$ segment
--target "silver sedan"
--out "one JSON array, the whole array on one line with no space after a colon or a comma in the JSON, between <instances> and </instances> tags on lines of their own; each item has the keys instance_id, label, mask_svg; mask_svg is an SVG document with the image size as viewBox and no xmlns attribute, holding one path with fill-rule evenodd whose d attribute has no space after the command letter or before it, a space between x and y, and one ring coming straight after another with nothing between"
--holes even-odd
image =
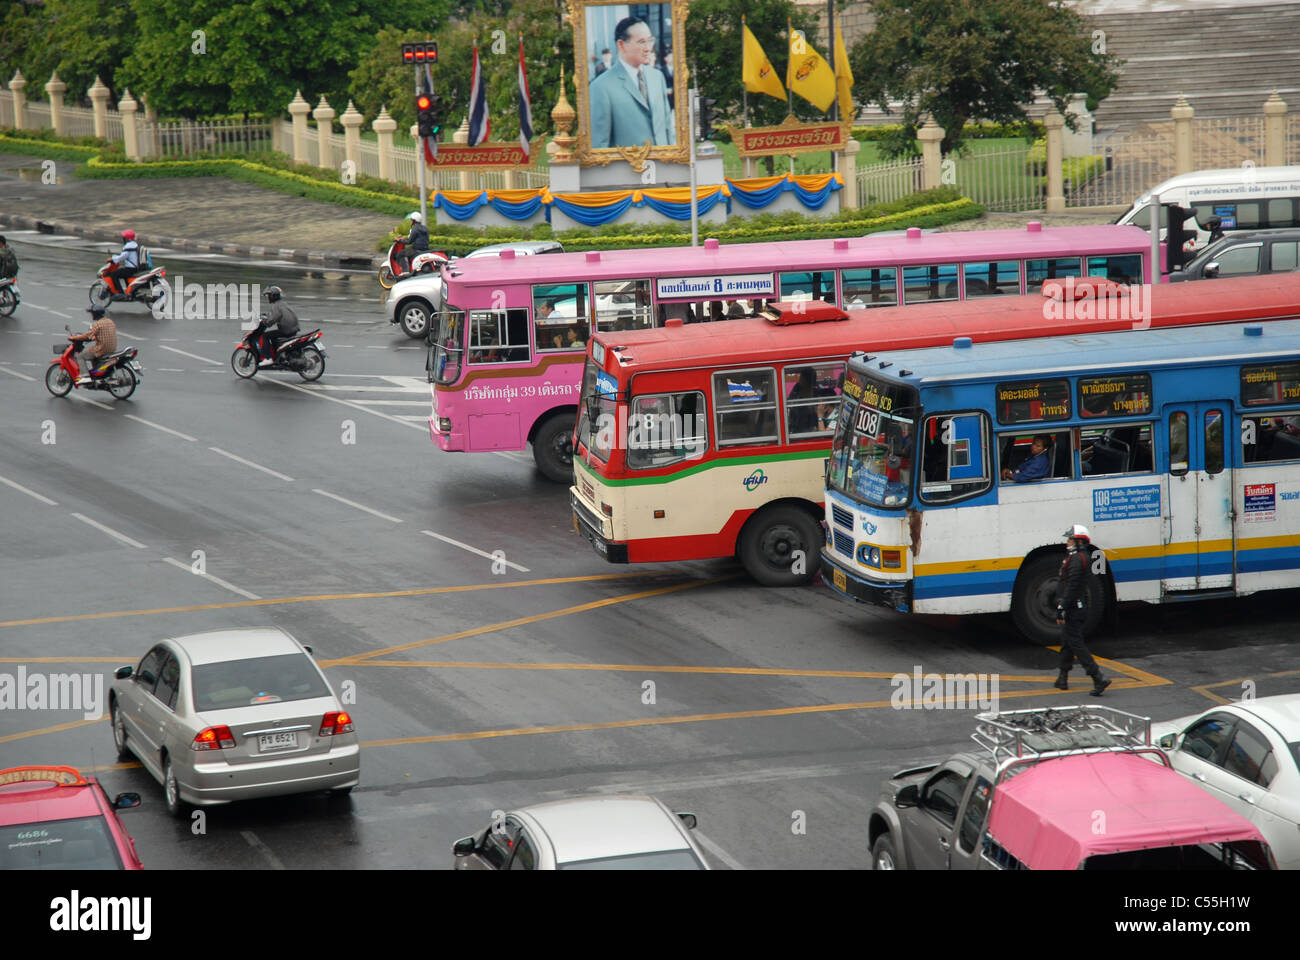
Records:
<instances>
[{"instance_id":1,"label":"silver sedan","mask_svg":"<svg viewBox=\"0 0 1300 960\"><path fill-rule=\"evenodd\" d=\"M186 804L205 806L239 800L322 790L345 796L359 781L359 745L350 713L344 709L306 646L276 627L211 632L164 640L151 647L137 666L118 668L108 698L114 739L119 759L137 758L164 787L168 812L182 817Z\"/></svg>"}]
</instances>

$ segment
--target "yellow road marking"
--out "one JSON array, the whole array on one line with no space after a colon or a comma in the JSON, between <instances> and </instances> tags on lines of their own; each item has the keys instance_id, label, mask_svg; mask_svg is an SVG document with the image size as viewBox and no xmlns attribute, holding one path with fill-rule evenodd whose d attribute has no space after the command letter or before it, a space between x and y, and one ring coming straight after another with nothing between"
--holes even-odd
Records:
<instances>
[{"instance_id":1,"label":"yellow road marking","mask_svg":"<svg viewBox=\"0 0 1300 960\"><path fill-rule=\"evenodd\" d=\"M623 573L605 574L469 585L377 592L313 595L158 608L0 621L0 628L33 625L211 610L218 610L341 600L377 599L420 596L570 583L659 576L666 575L661 571L635 571Z\"/></svg>"},{"instance_id":2,"label":"yellow road marking","mask_svg":"<svg viewBox=\"0 0 1300 960\"><path fill-rule=\"evenodd\" d=\"M1213 688L1232 685L1239 685L1247 681L1255 681L1255 677L1242 677L1233 679L1195 686L1189 689L1219 704L1228 704L1234 702L1217 694L1210 692ZM1288 670L1265 675L1259 679L1270 679L1291 676L1300 675L1300 670Z\"/></svg>"},{"instance_id":3,"label":"yellow road marking","mask_svg":"<svg viewBox=\"0 0 1300 960\"><path fill-rule=\"evenodd\" d=\"M1173 685L1175 681L1156 676L1137 667L1118 661L1094 655L1095 661L1128 678L1138 682L1139 686ZM1057 652L1061 649L1060 645L1050 645L1047 649Z\"/></svg>"},{"instance_id":4,"label":"yellow road marking","mask_svg":"<svg viewBox=\"0 0 1300 960\"><path fill-rule=\"evenodd\" d=\"M420 647L494 632L580 613L634 600L657 596L721 582L738 578L743 574L737 573L716 578L631 593L568 607L547 613L532 615L498 623L490 624L436 637L328 661L320 661L320 666L356 665L371 659Z\"/></svg>"},{"instance_id":5,"label":"yellow road marking","mask_svg":"<svg viewBox=\"0 0 1300 960\"><path fill-rule=\"evenodd\" d=\"M100 717L69 722L39 729L1 736L0 743L4 743L37 736L65 731L71 729L101 722L106 719L106 715Z\"/></svg>"}]
</instances>

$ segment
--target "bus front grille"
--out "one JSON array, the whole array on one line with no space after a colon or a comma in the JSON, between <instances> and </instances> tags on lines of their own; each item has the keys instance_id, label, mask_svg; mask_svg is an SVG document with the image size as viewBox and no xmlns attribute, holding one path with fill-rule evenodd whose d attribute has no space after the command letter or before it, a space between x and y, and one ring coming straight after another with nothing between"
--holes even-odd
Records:
<instances>
[{"instance_id":1,"label":"bus front grille","mask_svg":"<svg viewBox=\"0 0 1300 960\"><path fill-rule=\"evenodd\" d=\"M852 537L845 534L838 530L833 531L835 548L841 553L852 558L854 543Z\"/></svg>"}]
</instances>

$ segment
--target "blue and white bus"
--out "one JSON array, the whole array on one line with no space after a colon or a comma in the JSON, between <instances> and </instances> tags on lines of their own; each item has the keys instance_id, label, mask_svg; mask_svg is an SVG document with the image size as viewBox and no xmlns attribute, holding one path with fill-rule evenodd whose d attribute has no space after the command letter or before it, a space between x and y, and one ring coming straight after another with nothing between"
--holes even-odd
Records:
<instances>
[{"instance_id":1,"label":"blue and white bus","mask_svg":"<svg viewBox=\"0 0 1300 960\"><path fill-rule=\"evenodd\" d=\"M950 346L851 357L827 471L823 580L840 594L909 613L966 614L1009 611L1024 634L1045 641L1058 638L1054 597L1066 527L1083 522L1092 533L1094 585L1088 628L1092 629L1120 602L1246 595L1261 590L1300 587L1300 320L1141 330L981 344L960 337Z\"/></svg>"}]
</instances>

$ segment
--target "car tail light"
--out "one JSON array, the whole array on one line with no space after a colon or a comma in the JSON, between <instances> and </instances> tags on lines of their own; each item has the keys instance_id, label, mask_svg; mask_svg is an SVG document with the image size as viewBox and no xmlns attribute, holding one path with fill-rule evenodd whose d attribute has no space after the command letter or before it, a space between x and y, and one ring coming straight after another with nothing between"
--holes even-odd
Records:
<instances>
[{"instance_id":1,"label":"car tail light","mask_svg":"<svg viewBox=\"0 0 1300 960\"><path fill-rule=\"evenodd\" d=\"M318 736L324 737L354 732L354 725L350 714L344 711L328 712L324 715Z\"/></svg>"},{"instance_id":2,"label":"car tail light","mask_svg":"<svg viewBox=\"0 0 1300 960\"><path fill-rule=\"evenodd\" d=\"M191 744L191 749L197 751L213 750L235 748L234 736L227 725L219 725L205 728L197 734Z\"/></svg>"}]
</instances>

